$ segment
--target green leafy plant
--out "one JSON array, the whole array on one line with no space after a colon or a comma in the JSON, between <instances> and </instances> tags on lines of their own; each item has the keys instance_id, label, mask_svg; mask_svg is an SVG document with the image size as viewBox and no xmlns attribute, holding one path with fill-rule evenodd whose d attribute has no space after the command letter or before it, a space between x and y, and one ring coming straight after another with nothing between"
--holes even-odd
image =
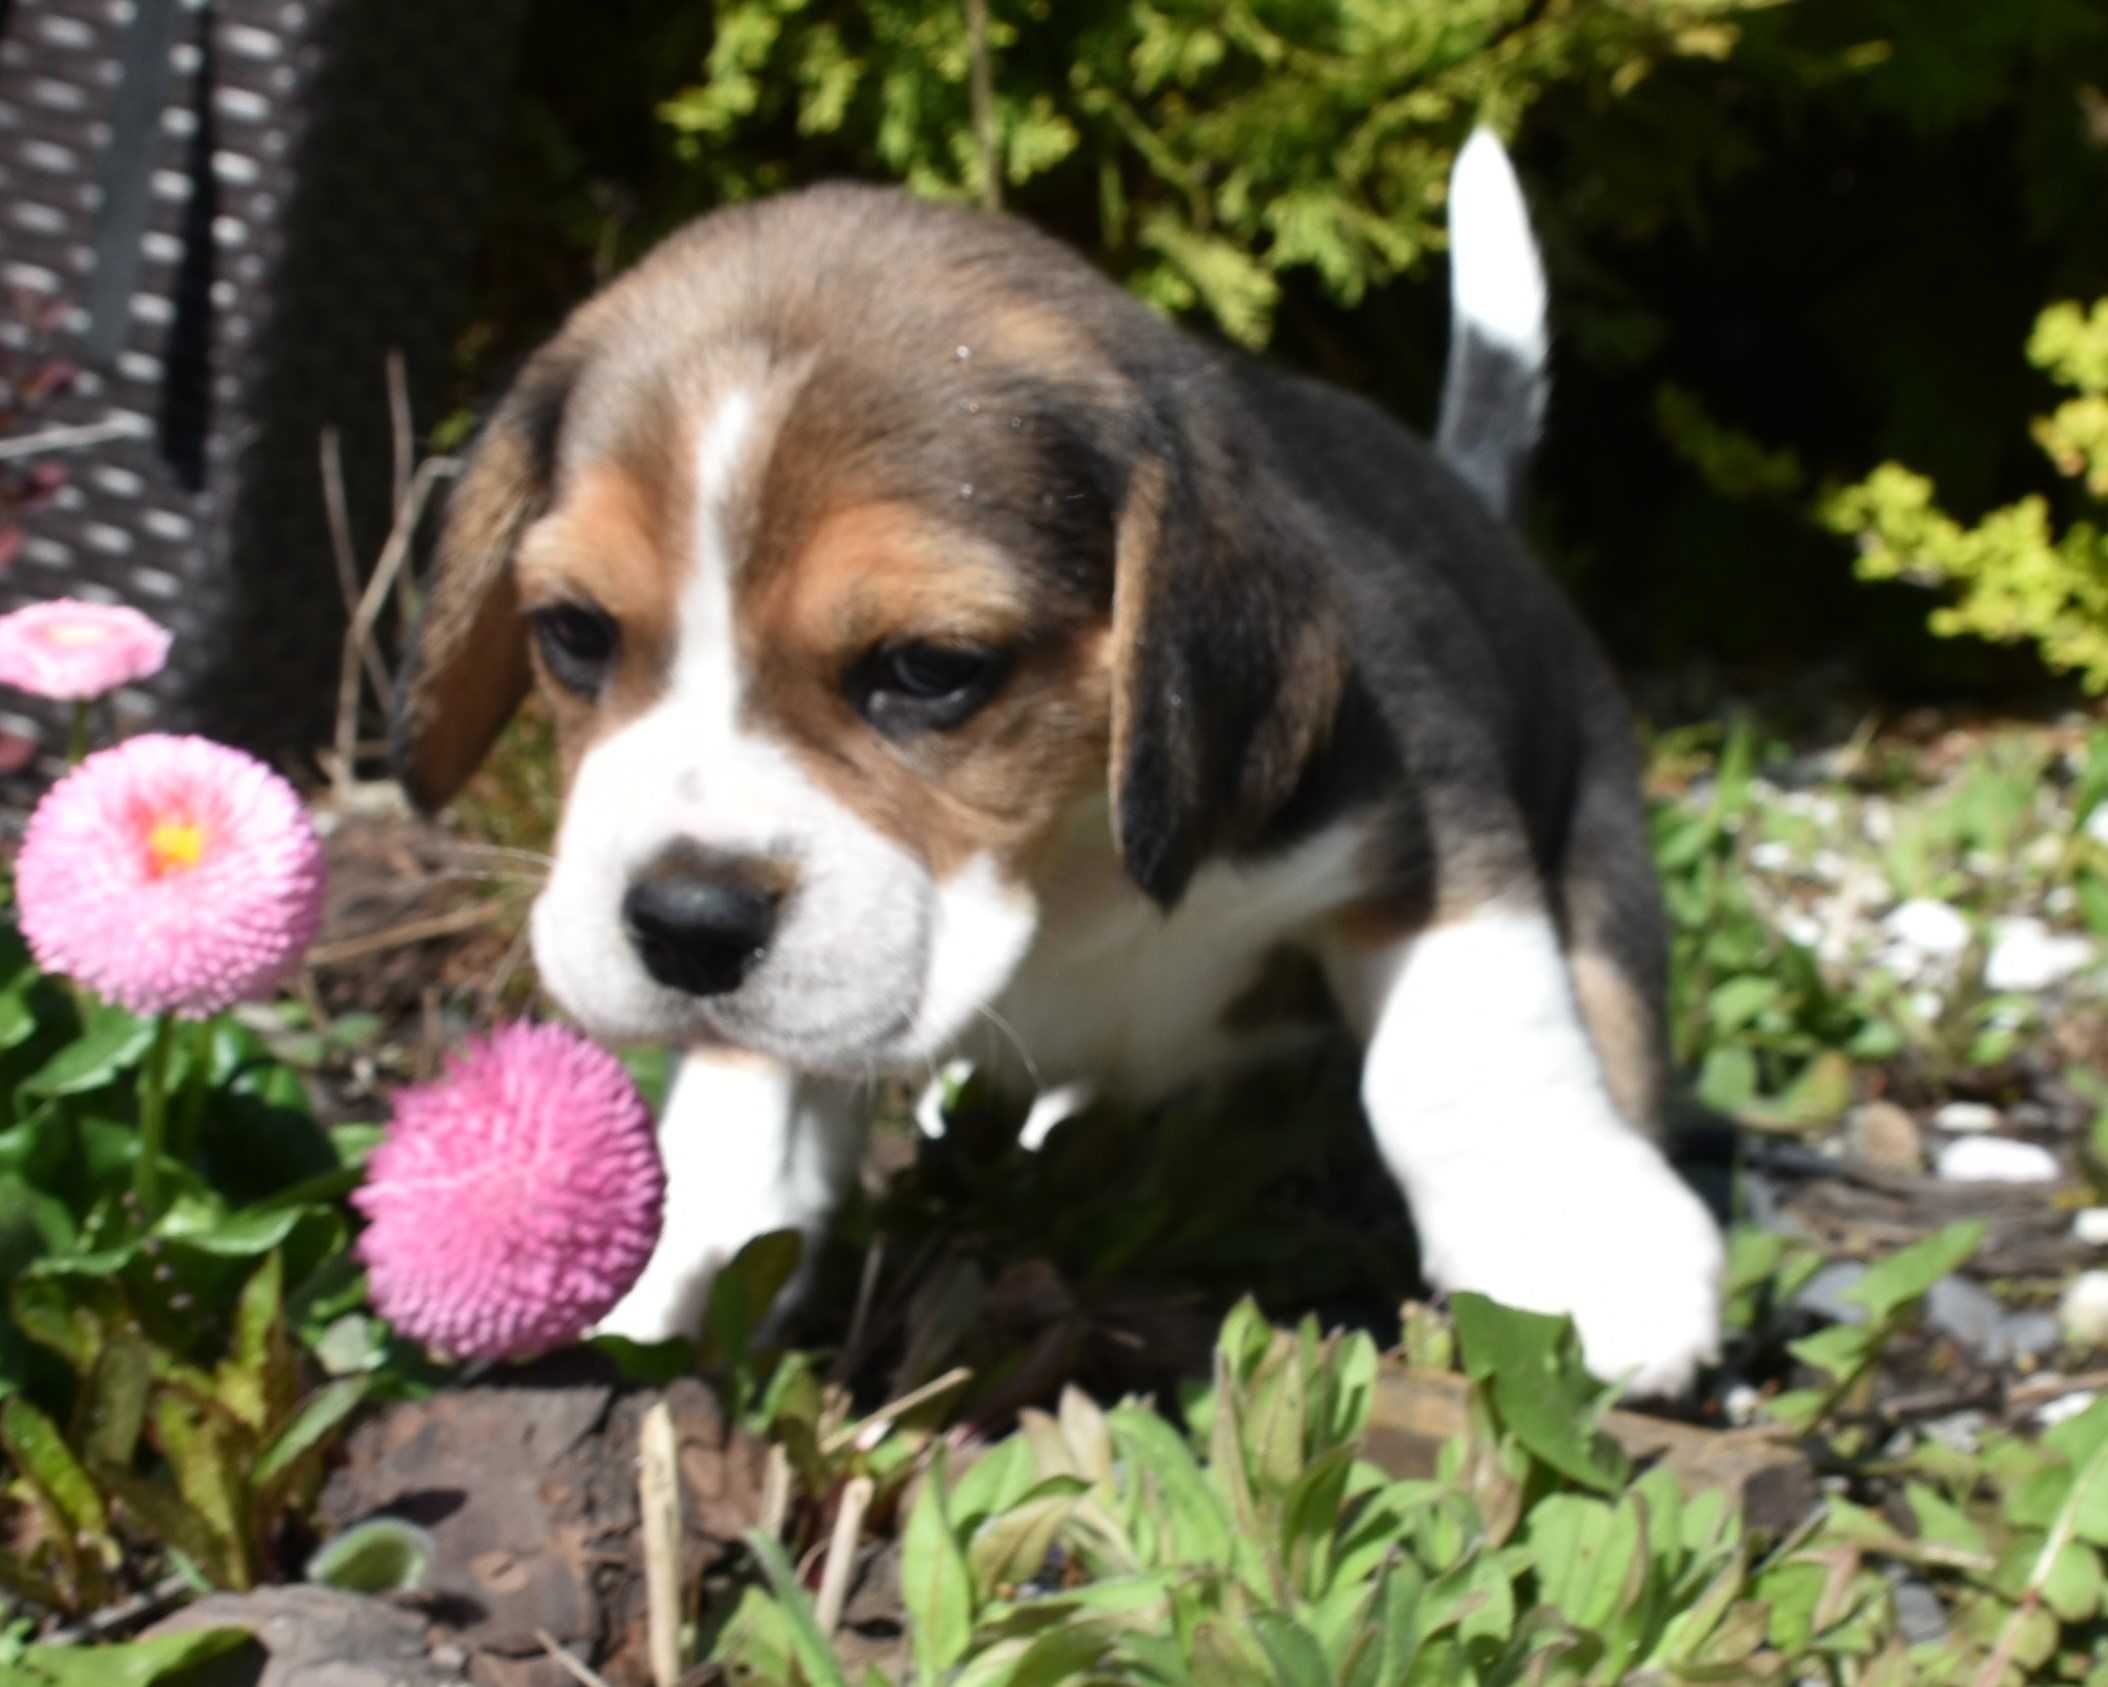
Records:
<instances>
[{"instance_id":1,"label":"green leafy plant","mask_svg":"<svg viewBox=\"0 0 2108 1687\"><path fill-rule=\"evenodd\" d=\"M2037 493L1965 525L1938 507L1931 479L1890 462L1863 481L1828 496L1821 509L1825 523L1859 543L1859 574L1872 581L1901 579L1953 592L1955 600L1932 612L1930 625L1941 636L1970 635L1999 642L2032 641L2051 666L2075 671L2092 692L2108 688L2108 538L2094 521L2078 520L2057 533L2050 499ZM2080 483L2093 501L2108 499L2108 298L2087 309L2074 301L2051 305L2038 318L2026 352L2030 361L2076 394L2033 425L2034 438L2059 473Z\"/></svg>"},{"instance_id":2,"label":"green leafy plant","mask_svg":"<svg viewBox=\"0 0 2108 1687\"><path fill-rule=\"evenodd\" d=\"M11 925L0 934L0 1249L11 1285L0 1318L0 1449L15 1545L0 1554L0 1588L49 1611L83 1614L105 1602L128 1574L129 1549L179 1562L205 1584L242 1587L277 1567L283 1526L306 1510L325 1450L372 1383L372 1336L347 1346L341 1320L357 1313L359 1281L346 1253L352 1229L341 1204L374 1133L363 1127L317 1128L299 1074L271 1054L259 1033L223 1017L162 1040L155 1024L65 988L36 970ZM167 1111L159 1211L149 1220L138 1200L142 1071L159 1046ZM336 1381L316 1355L333 1341Z\"/></svg>"},{"instance_id":3,"label":"green leafy plant","mask_svg":"<svg viewBox=\"0 0 2108 1687\"><path fill-rule=\"evenodd\" d=\"M1758 812L1754 783L1759 740L1754 728L1744 721L1729 728L1711 765L1710 792L1702 802L1660 801L1653 810L1654 850L1671 924L1671 1046L1680 1065L1697 1070L1696 1090L1707 1104L1760 1124L1792 1129L1833 1122L1851 1100L1850 1061L1891 1054L1900 1040L1892 1023L1830 986L1810 951L1786 937L1758 911L1746 884L1745 836Z\"/></svg>"},{"instance_id":4,"label":"green leafy plant","mask_svg":"<svg viewBox=\"0 0 2108 1687\"><path fill-rule=\"evenodd\" d=\"M1847 1298L1865 1309L1864 1322L1839 1323L1792 1345L1793 1356L1824 1375L1820 1385L1779 1395L1768 1404L1772 1415L1795 1428L1807 1428L1851 1401L1886 1345L1916 1318L1926 1293L1972 1254L1983 1238L1984 1224L1974 1220L1955 1223L1881 1261L1847 1292Z\"/></svg>"},{"instance_id":5,"label":"green leafy plant","mask_svg":"<svg viewBox=\"0 0 2108 1687\"><path fill-rule=\"evenodd\" d=\"M167 1550L210 1586L247 1588L277 1562L281 1525L303 1514L319 1482L323 1455L371 1386L368 1378L342 1378L308 1389L304 1361L286 1321L281 1256L273 1251L249 1277L236 1302L225 1352L209 1365L193 1362L159 1316L130 1303L121 1284L107 1277L35 1278L16 1284L10 1299L17 1327L59 1356L74 1375L75 1401L64 1428L19 1393L0 1401L0 1442L17 1472L9 1494L34 1519L34 1544L26 1553L0 1552L0 1585L49 1609L86 1612L109 1597L125 1531ZM142 1455L165 1473L165 1481L142 1471Z\"/></svg>"},{"instance_id":6,"label":"green leafy plant","mask_svg":"<svg viewBox=\"0 0 2108 1687\"><path fill-rule=\"evenodd\" d=\"M1096 204L1092 244L1142 296L1174 311L1199 310L1231 338L1252 346L1267 340L1285 273L1308 270L1331 297L1348 304L1441 247L1443 181L1466 118L1481 107L1503 123L1556 80L1630 88L1667 58L1725 56L1754 0L1677 0L1643 9L1594 5L1543 13L1424 0L1325 0L1319 4L1049 6L1030 0L987 7L988 108L977 124L972 90L976 53L968 7L927 7L901 0L744 0L720 8L703 80L664 102L660 111L719 198L744 198L791 183L792 136L808 149L824 143L924 194L957 198L1053 186Z\"/></svg>"},{"instance_id":7,"label":"green leafy plant","mask_svg":"<svg viewBox=\"0 0 2108 1687\"><path fill-rule=\"evenodd\" d=\"M1248 1304L1224 1323L1213 1384L1188 1401L1184 1433L1139 1400L1102 1410L1073 1391L956 1475L934 1457L907 1509L901 1564L917 1680L1001 1684L1080 1679L1172 1683L1609 1682L1650 1670L1667 1680L1764 1679L1779 1673L1767 1641L1804 1560L1790 1553L1758 1565L1730 1505L1718 1491L1684 1497L1664 1469L1637 1478L1591 1427L1603 1393L1582 1371L1568 1326L1463 1297L1456 1332L1471 1385L1471 1433L1447 1446L1432 1479L1395 1480L1361 1454L1385 1367L1369 1338L1271 1330ZM805 1592L770 1538L751 1541L763 1574L720 1639L716 1658L750 1678L819 1684L847 1680ZM1802 1614L1799 1653L1810 1660L1854 1643L1882 1584L1874 1576L1845 1616Z\"/></svg>"}]
</instances>

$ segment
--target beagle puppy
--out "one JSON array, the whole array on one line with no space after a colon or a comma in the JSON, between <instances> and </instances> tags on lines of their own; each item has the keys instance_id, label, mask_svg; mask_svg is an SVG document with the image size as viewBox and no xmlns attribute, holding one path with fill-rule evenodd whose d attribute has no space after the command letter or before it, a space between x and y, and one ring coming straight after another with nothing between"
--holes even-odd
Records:
<instances>
[{"instance_id":1,"label":"beagle puppy","mask_svg":"<svg viewBox=\"0 0 2108 1687\"><path fill-rule=\"evenodd\" d=\"M1432 1282L1575 1317L1591 1367L1641 1393L1681 1388L1715 1347L1720 1237L1652 1140L1662 1106L1665 945L1629 718L1603 656L1507 524L1544 398L1544 286L1521 195L1498 144L1481 134L1462 152L1452 194L1456 322L1437 450L1365 401L1179 332L1061 246L1011 219L840 184L717 211L677 233L582 308L525 367L471 452L436 537L434 579L395 725L401 777L428 809L459 790L531 684L555 711L567 799L531 937L544 986L593 1035L683 1051L661 1132L671 1190L660 1249L607 1328L644 1340L692 1329L714 1269L757 1232L820 1226L857 1167L872 1080L963 1057L1024 1096L1078 1086L1143 1105L1279 1047L1232 1012L1284 946L1315 957L1365 1055L1361 1094L1377 1144L1410 1204Z\"/></svg>"}]
</instances>

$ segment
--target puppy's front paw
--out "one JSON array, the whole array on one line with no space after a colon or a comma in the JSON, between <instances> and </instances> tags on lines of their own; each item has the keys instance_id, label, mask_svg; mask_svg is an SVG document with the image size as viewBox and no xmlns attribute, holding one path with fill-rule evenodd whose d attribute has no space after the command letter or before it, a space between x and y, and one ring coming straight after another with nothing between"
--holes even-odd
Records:
<instances>
[{"instance_id":1,"label":"puppy's front paw","mask_svg":"<svg viewBox=\"0 0 2108 1687\"><path fill-rule=\"evenodd\" d=\"M594 1333L619 1336L642 1344L699 1335L707 1309L710 1287L722 1258L714 1252L704 1259L669 1260L664 1242L636 1283L596 1326Z\"/></svg>"},{"instance_id":2,"label":"puppy's front paw","mask_svg":"<svg viewBox=\"0 0 2108 1687\"><path fill-rule=\"evenodd\" d=\"M1717 1355L1719 1290L1725 1250L1709 1212L1646 1141L1621 1127L1614 1132L1575 1133L1581 1140L1510 1161L1473 1157L1415 1179L1412 1204L1427 1276L1444 1289L1474 1291L1523 1309L1572 1315L1591 1371L1634 1395L1673 1394L1687 1388L1700 1365Z\"/></svg>"}]
</instances>

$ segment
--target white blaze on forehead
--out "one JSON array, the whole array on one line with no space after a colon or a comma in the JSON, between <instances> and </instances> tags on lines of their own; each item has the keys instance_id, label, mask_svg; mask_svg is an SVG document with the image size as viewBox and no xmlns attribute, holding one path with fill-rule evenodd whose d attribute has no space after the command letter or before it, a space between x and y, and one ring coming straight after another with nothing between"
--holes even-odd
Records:
<instances>
[{"instance_id":1,"label":"white blaze on forehead","mask_svg":"<svg viewBox=\"0 0 2108 1687\"><path fill-rule=\"evenodd\" d=\"M693 489L694 526L688 572L678 602L671 690L685 716L697 731L731 733L739 692L731 583L734 563L725 518L730 491L752 432L755 404L750 390L733 389L702 428L696 448Z\"/></svg>"}]
</instances>

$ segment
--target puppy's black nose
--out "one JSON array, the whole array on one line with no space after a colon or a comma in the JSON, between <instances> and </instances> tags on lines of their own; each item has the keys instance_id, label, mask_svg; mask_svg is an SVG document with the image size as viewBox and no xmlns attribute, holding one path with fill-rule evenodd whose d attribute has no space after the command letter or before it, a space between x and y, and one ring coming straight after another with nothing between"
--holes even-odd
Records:
<instances>
[{"instance_id":1,"label":"puppy's black nose","mask_svg":"<svg viewBox=\"0 0 2108 1687\"><path fill-rule=\"evenodd\" d=\"M721 995L737 988L764 952L773 930L781 892L735 864L682 854L658 863L634 882L623 899L622 914L628 936L650 976L660 984L697 996Z\"/></svg>"}]
</instances>

